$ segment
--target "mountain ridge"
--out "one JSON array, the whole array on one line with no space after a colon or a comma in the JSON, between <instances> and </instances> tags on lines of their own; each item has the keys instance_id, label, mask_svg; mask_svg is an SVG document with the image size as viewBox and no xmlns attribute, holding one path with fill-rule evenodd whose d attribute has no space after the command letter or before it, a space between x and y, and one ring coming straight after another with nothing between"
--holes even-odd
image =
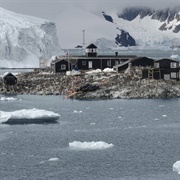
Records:
<instances>
[{"instance_id":1,"label":"mountain ridge","mask_svg":"<svg viewBox=\"0 0 180 180\"><path fill-rule=\"evenodd\" d=\"M151 19L157 20L161 22L164 22L159 29L163 31L164 30L170 29L174 28L172 26L168 27L167 27L169 23L175 20L177 21L177 25L175 26L173 31L174 33L178 33L180 30L180 26L179 28L180 22L180 7L173 8L167 8L163 10L154 10L149 8L145 8L141 9L142 8L137 8L133 7L135 8L127 8L123 10L123 12L118 14L118 17L130 21L134 20L139 14L140 18L141 19L142 19L147 16L151 16Z\"/></svg>"},{"instance_id":2,"label":"mountain ridge","mask_svg":"<svg viewBox=\"0 0 180 180\"><path fill-rule=\"evenodd\" d=\"M179 18L180 12L178 8L172 9L168 8L164 10L154 10L145 7L141 8L128 8L128 11L120 11L116 10L112 11L101 11L95 12L80 8L79 7L71 6L61 12L59 20L56 22L62 26L59 26L60 32L60 42L63 49L79 47L83 45L82 37L83 35L82 30L85 30L85 45L92 43L96 44L100 48L109 48L128 47L133 46L146 47L144 46L151 47L159 48L161 47L168 48L173 45L178 47L180 44L179 34L180 24ZM132 18L128 20L124 16L128 14ZM169 14L168 18L166 17L168 12ZM130 37L131 41L128 40Z\"/></svg>"}]
</instances>

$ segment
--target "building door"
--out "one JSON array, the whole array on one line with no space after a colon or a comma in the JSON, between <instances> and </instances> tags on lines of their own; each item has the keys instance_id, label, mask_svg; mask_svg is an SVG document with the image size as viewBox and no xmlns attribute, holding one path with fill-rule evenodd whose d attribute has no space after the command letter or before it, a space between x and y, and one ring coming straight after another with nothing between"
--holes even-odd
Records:
<instances>
[{"instance_id":1,"label":"building door","mask_svg":"<svg viewBox=\"0 0 180 180\"><path fill-rule=\"evenodd\" d=\"M91 69L92 69L92 61L89 61L88 64L88 68Z\"/></svg>"}]
</instances>

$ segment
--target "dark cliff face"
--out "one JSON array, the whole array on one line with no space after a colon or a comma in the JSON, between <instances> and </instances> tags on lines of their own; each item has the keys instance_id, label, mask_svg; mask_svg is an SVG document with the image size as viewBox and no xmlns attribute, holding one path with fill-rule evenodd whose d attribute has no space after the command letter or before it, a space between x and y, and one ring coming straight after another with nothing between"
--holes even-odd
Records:
<instances>
[{"instance_id":1,"label":"dark cliff face","mask_svg":"<svg viewBox=\"0 0 180 180\"><path fill-rule=\"evenodd\" d=\"M119 35L118 33L115 39L116 44L119 44L117 45L127 47L130 46L136 46L136 43L133 37L132 36L131 37L129 33L124 31L124 30L116 28L120 31Z\"/></svg>"},{"instance_id":2,"label":"dark cliff face","mask_svg":"<svg viewBox=\"0 0 180 180\"><path fill-rule=\"evenodd\" d=\"M108 21L113 23L113 18L109 15L105 14L104 10L102 13L105 19Z\"/></svg>"},{"instance_id":3,"label":"dark cliff face","mask_svg":"<svg viewBox=\"0 0 180 180\"><path fill-rule=\"evenodd\" d=\"M118 17L130 21L134 20L134 19L139 15L141 19L145 17L146 16L153 16L150 18L158 20L161 22L167 21L169 22L175 19L178 19L179 21L179 17L180 15L178 14L179 12L179 8L175 8L173 9L167 8L163 10L155 10L148 8L136 8L132 7L134 8L127 8L123 10L123 12L118 14Z\"/></svg>"},{"instance_id":4,"label":"dark cliff face","mask_svg":"<svg viewBox=\"0 0 180 180\"><path fill-rule=\"evenodd\" d=\"M119 31L119 32L115 38L115 42L117 45L126 47L131 46L136 46L136 43L133 37L127 32L121 29L120 30L117 26L117 28ZM114 23L113 20L113 18L109 15L108 15L104 12L102 12L103 15L106 20L112 23Z\"/></svg>"},{"instance_id":5,"label":"dark cliff face","mask_svg":"<svg viewBox=\"0 0 180 180\"><path fill-rule=\"evenodd\" d=\"M134 8L125 8L123 12L118 14L118 17L126 20L131 21L135 19L138 15L142 19L147 16L151 16L151 19L156 20L157 20L163 23L159 29L159 30L164 31L172 28L170 27L166 27L170 21L177 20L177 22L180 22L180 16L179 11L180 13L180 7L177 7L173 9L167 8L163 10L155 10L148 8L136 8L132 7ZM180 29L178 24L174 29L173 32L176 33L180 32Z\"/></svg>"}]
</instances>

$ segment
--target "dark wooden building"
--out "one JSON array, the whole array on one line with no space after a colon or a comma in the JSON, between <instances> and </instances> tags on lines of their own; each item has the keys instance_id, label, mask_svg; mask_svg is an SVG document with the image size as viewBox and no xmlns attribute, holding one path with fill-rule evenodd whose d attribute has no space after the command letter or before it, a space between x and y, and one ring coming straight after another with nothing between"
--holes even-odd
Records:
<instances>
[{"instance_id":1,"label":"dark wooden building","mask_svg":"<svg viewBox=\"0 0 180 180\"><path fill-rule=\"evenodd\" d=\"M129 60L130 59L135 57L137 56L131 55L126 55L128 56L122 55L118 55L117 51L114 55L98 55L98 49L94 44L90 44L90 45L86 47L86 54L83 56L57 56L55 60L51 62L51 67L54 73L61 72L66 72L66 71L75 69L82 70L100 69L102 70L106 68L113 68L114 66Z\"/></svg>"},{"instance_id":2,"label":"dark wooden building","mask_svg":"<svg viewBox=\"0 0 180 180\"><path fill-rule=\"evenodd\" d=\"M161 60L154 61L154 65L153 68L149 69L145 69L144 68L142 77L145 78L161 79L170 80L170 79L179 80L180 76L179 74L180 72L179 61L177 61L170 59L159 59Z\"/></svg>"},{"instance_id":3,"label":"dark wooden building","mask_svg":"<svg viewBox=\"0 0 180 180\"><path fill-rule=\"evenodd\" d=\"M17 84L17 78L11 73L6 73L3 77L3 81L5 85L11 85L9 86Z\"/></svg>"},{"instance_id":4,"label":"dark wooden building","mask_svg":"<svg viewBox=\"0 0 180 180\"><path fill-rule=\"evenodd\" d=\"M66 59L61 59L56 61L55 60L52 64L51 62L51 69L55 70L53 71L56 72L62 72L71 71L72 69L72 64Z\"/></svg>"},{"instance_id":5,"label":"dark wooden building","mask_svg":"<svg viewBox=\"0 0 180 180\"><path fill-rule=\"evenodd\" d=\"M135 66L148 67L146 66L150 67L153 67L154 65L154 59L153 59L146 57L134 57L136 58L132 58L127 61L124 61L126 62L120 64L113 67L114 70L119 72L121 71L125 71L128 67L130 63L132 67Z\"/></svg>"},{"instance_id":6,"label":"dark wooden building","mask_svg":"<svg viewBox=\"0 0 180 180\"><path fill-rule=\"evenodd\" d=\"M179 80L179 69L180 71L179 65L179 61L171 60L173 59L160 59L162 60L158 60L154 62L154 69L157 70L159 69L161 73L159 77L158 74L156 74L154 75L154 79L166 79L164 80L174 79Z\"/></svg>"}]
</instances>

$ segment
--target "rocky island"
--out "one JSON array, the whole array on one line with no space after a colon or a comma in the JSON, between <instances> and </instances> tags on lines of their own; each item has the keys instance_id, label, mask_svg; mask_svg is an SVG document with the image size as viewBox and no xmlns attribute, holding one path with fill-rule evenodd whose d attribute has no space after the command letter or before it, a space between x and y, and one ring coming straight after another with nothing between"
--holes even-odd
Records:
<instances>
[{"instance_id":1,"label":"rocky island","mask_svg":"<svg viewBox=\"0 0 180 180\"><path fill-rule=\"evenodd\" d=\"M106 72L99 70L94 71L82 72L76 75L67 75L64 73L59 73L53 74L50 69L36 70L32 72L23 73L16 75L17 79L17 84L13 87L6 87L3 82L3 78L0 78L0 93L3 94L11 92L18 94L46 95L64 95L65 97L81 99L110 99L121 98L125 99L134 98L175 98L180 97L180 82L175 80L162 80L146 79L142 79L142 68L138 67L135 67L130 70L127 69L125 72L120 73L113 71L106 71Z\"/></svg>"}]
</instances>

